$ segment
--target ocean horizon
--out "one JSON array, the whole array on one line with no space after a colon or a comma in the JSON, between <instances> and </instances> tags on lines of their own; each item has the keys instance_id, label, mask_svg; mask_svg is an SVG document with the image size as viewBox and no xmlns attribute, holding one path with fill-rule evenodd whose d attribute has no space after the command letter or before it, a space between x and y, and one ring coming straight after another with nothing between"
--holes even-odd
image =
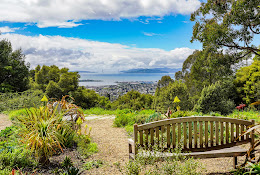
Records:
<instances>
[{"instance_id":1,"label":"ocean horizon","mask_svg":"<svg viewBox=\"0 0 260 175\"><path fill-rule=\"evenodd\" d=\"M117 82L156 82L160 80L162 76L169 75L173 80L174 78L175 73L118 73L114 74L96 73L91 73L79 72L80 76L81 76L80 79L79 85L82 86L98 86L113 85L117 85Z\"/></svg>"}]
</instances>

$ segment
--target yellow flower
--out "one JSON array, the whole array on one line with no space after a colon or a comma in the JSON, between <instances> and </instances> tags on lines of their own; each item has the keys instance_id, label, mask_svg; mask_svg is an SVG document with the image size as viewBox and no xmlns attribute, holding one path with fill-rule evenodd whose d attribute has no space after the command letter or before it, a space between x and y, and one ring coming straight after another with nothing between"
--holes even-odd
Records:
<instances>
[{"instance_id":1,"label":"yellow flower","mask_svg":"<svg viewBox=\"0 0 260 175\"><path fill-rule=\"evenodd\" d=\"M42 99L40 100L43 102L48 102L48 98L44 95Z\"/></svg>"},{"instance_id":2,"label":"yellow flower","mask_svg":"<svg viewBox=\"0 0 260 175\"><path fill-rule=\"evenodd\" d=\"M179 103L180 101L180 99L176 96L174 99L174 103Z\"/></svg>"}]
</instances>

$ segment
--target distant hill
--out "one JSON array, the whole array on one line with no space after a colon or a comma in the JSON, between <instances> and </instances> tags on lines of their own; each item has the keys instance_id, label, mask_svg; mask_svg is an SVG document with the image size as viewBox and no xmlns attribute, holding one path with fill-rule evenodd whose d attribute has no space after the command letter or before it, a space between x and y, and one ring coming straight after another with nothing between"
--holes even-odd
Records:
<instances>
[{"instance_id":1,"label":"distant hill","mask_svg":"<svg viewBox=\"0 0 260 175\"><path fill-rule=\"evenodd\" d=\"M138 69L132 69L124 71L119 71L122 73L174 73L182 69L178 69L164 68L160 68L146 69L140 68Z\"/></svg>"},{"instance_id":2,"label":"distant hill","mask_svg":"<svg viewBox=\"0 0 260 175\"><path fill-rule=\"evenodd\" d=\"M95 73L97 72L87 71L70 71L73 72L86 73Z\"/></svg>"}]
</instances>

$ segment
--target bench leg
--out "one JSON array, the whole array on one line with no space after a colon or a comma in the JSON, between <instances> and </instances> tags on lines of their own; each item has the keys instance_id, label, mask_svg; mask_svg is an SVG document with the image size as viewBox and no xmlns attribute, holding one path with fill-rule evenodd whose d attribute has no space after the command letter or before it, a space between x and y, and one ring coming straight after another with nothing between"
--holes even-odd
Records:
<instances>
[{"instance_id":1,"label":"bench leg","mask_svg":"<svg viewBox=\"0 0 260 175\"><path fill-rule=\"evenodd\" d=\"M234 156L233 159L233 168L236 169L237 163L237 156Z\"/></svg>"}]
</instances>

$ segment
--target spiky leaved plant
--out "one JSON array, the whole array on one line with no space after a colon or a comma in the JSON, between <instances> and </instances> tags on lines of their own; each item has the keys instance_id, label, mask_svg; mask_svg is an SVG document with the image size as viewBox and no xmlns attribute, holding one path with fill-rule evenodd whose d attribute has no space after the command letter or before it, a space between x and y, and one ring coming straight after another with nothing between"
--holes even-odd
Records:
<instances>
[{"instance_id":1,"label":"spiky leaved plant","mask_svg":"<svg viewBox=\"0 0 260 175\"><path fill-rule=\"evenodd\" d=\"M49 158L58 150L62 150L62 139L63 141L62 135L58 132L60 128L69 128L68 124L62 120L63 114L55 111L57 110L55 109L51 111L46 107L39 107L41 108L26 109L26 113L22 116L16 117L15 124L19 126L20 130L19 133L22 139L22 142L26 144L27 148L31 149L35 154L35 156L39 158L39 163L44 165L49 163Z\"/></svg>"}]
</instances>

